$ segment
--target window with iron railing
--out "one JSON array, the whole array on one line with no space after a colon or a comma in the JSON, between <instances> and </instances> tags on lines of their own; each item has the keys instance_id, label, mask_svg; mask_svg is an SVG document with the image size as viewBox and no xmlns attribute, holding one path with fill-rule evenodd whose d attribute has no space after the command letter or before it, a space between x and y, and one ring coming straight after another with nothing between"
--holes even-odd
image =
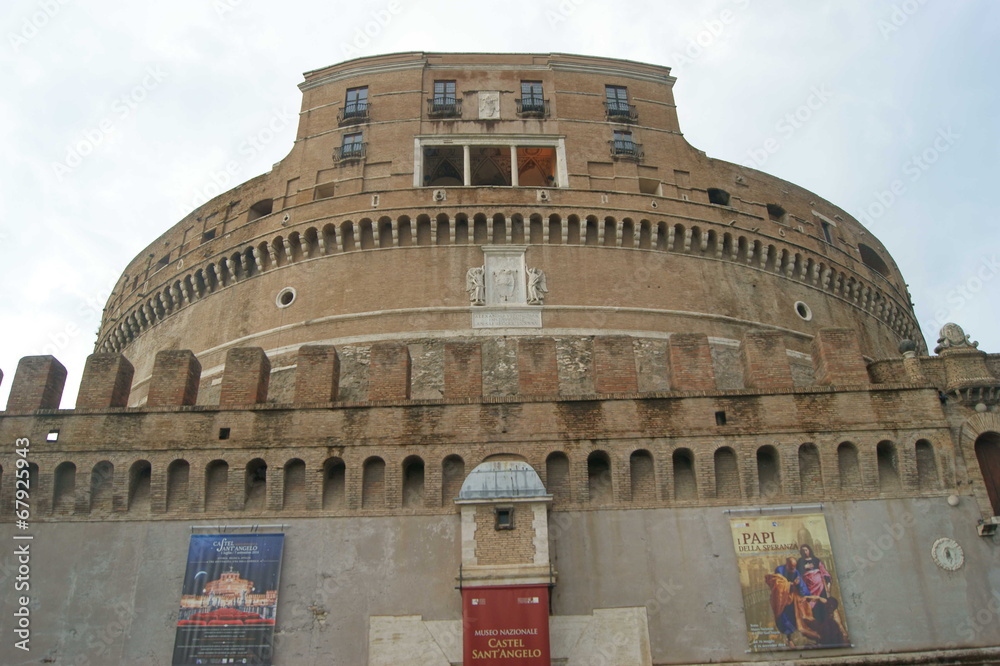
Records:
<instances>
[{"instance_id":1,"label":"window with iron railing","mask_svg":"<svg viewBox=\"0 0 1000 666\"><path fill-rule=\"evenodd\" d=\"M638 120L637 115L636 106L629 104L627 87L621 86L606 85L606 98L605 103L606 115L609 120L613 120L621 122L634 122Z\"/></svg>"},{"instance_id":2,"label":"window with iron railing","mask_svg":"<svg viewBox=\"0 0 1000 666\"><path fill-rule=\"evenodd\" d=\"M342 145L335 156L338 161L361 159L365 157L366 149L366 145L363 141L363 133L357 133L347 134L343 136Z\"/></svg>"},{"instance_id":3,"label":"window with iron railing","mask_svg":"<svg viewBox=\"0 0 1000 666\"><path fill-rule=\"evenodd\" d=\"M538 81L521 81L521 98L516 100L516 111L518 116L525 117L544 117L548 116L548 100L544 99L543 95L542 82Z\"/></svg>"},{"instance_id":4,"label":"window with iron railing","mask_svg":"<svg viewBox=\"0 0 1000 666\"><path fill-rule=\"evenodd\" d=\"M609 143L612 157L638 160L643 157L642 145L633 141L633 137L631 132L617 130L613 132L613 138Z\"/></svg>"},{"instance_id":5,"label":"window with iron railing","mask_svg":"<svg viewBox=\"0 0 1000 666\"><path fill-rule=\"evenodd\" d=\"M440 80L434 82L433 96L428 101L428 115L431 117L461 117L461 100L457 99L456 86L456 81L451 81Z\"/></svg>"},{"instance_id":6,"label":"window with iron railing","mask_svg":"<svg viewBox=\"0 0 1000 666\"><path fill-rule=\"evenodd\" d=\"M339 114L338 120L340 124L347 124L368 121L370 106L368 99L368 86L361 87L353 88L347 90L344 107Z\"/></svg>"}]
</instances>

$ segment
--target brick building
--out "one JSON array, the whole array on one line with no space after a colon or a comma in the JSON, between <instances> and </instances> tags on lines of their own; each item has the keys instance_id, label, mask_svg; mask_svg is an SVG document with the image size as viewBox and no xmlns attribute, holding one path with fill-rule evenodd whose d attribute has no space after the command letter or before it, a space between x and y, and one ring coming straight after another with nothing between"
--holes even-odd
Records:
<instances>
[{"instance_id":1,"label":"brick building","mask_svg":"<svg viewBox=\"0 0 1000 666\"><path fill-rule=\"evenodd\" d=\"M463 622L494 589L537 590L518 599L549 600L546 644L553 664L684 664L819 660L823 663L996 663L1000 658L1000 552L994 533L1000 506L1000 355L985 354L955 325L946 326L932 357L925 347L902 276L883 245L846 212L805 189L749 168L709 158L686 142L678 124L669 68L576 55L402 53L354 60L305 74L299 130L290 154L270 170L195 209L129 262L107 306L74 409L57 409L67 372L52 356L22 359L0 425L3 442L28 437L35 554L33 649L59 663L168 663L190 527L280 524L287 535L274 641L274 664L455 664L463 661ZM732 529L742 517L824 515L829 537L800 528L793 545L821 553L838 586L813 597L781 649L748 651L748 629L777 597L761 583L779 562L739 564ZM851 638L815 652L807 638L832 598ZM14 515L16 455L1 453L0 502L6 522ZM103 608L121 609L111 632Z\"/></svg>"}]
</instances>

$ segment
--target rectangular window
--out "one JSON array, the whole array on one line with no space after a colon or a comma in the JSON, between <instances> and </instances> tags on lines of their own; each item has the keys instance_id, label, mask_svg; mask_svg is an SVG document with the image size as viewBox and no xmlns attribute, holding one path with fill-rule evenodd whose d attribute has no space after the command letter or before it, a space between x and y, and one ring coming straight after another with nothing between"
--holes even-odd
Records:
<instances>
[{"instance_id":1,"label":"rectangular window","mask_svg":"<svg viewBox=\"0 0 1000 666\"><path fill-rule=\"evenodd\" d=\"M357 133L345 134L343 137L341 151L341 159L359 158L364 156L363 133L359 132Z\"/></svg>"},{"instance_id":2,"label":"rectangular window","mask_svg":"<svg viewBox=\"0 0 1000 666\"><path fill-rule=\"evenodd\" d=\"M634 155L636 152L636 145L633 141L632 132L628 131L613 130L612 153L616 155Z\"/></svg>"},{"instance_id":3,"label":"rectangular window","mask_svg":"<svg viewBox=\"0 0 1000 666\"><path fill-rule=\"evenodd\" d=\"M495 530L510 530L514 529L513 515L514 511L513 507L495 507Z\"/></svg>"},{"instance_id":4,"label":"rectangular window","mask_svg":"<svg viewBox=\"0 0 1000 666\"><path fill-rule=\"evenodd\" d=\"M831 230L831 225L825 221L821 221L821 225L823 236L825 242L832 245L834 243L833 236Z\"/></svg>"},{"instance_id":5,"label":"rectangular window","mask_svg":"<svg viewBox=\"0 0 1000 666\"><path fill-rule=\"evenodd\" d=\"M434 103L444 105L454 105L456 101L456 81L434 81Z\"/></svg>"},{"instance_id":6,"label":"rectangular window","mask_svg":"<svg viewBox=\"0 0 1000 666\"><path fill-rule=\"evenodd\" d=\"M521 81L521 97L517 103L517 113L522 116L543 117L546 115L546 108L541 81Z\"/></svg>"},{"instance_id":7,"label":"rectangular window","mask_svg":"<svg viewBox=\"0 0 1000 666\"><path fill-rule=\"evenodd\" d=\"M457 117L461 115L461 109L457 97L456 81L452 80L438 80L434 82L433 95L429 102L429 115L433 117Z\"/></svg>"},{"instance_id":8,"label":"rectangular window","mask_svg":"<svg viewBox=\"0 0 1000 666\"><path fill-rule=\"evenodd\" d=\"M343 120L359 119L366 118L368 111L368 86L347 89L346 98L343 116Z\"/></svg>"}]
</instances>

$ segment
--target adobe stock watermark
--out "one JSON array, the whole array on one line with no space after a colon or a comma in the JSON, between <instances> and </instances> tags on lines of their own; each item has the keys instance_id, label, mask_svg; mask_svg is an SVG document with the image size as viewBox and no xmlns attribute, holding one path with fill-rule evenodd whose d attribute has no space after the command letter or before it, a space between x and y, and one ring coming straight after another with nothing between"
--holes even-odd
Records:
<instances>
[{"instance_id":1,"label":"adobe stock watermark","mask_svg":"<svg viewBox=\"0 0 1000 666\"><path fill-rule=\"evenodd\" d=\"M260 129L244 138L236 150L242 159L229 160L222 169L210 171L206 183L196 189L187 200L179 202L177 212L181 218L201 205L230 188L235 178L246 164L258 156L277 135L298 119L298 113L284 109L276 110Z\"/></svg>"},{"instance_id":2,"label":"adobe stock watermark","mask_svg":"<svg viewBox=\"0 0 1000 666\"><path fill-rule=\"evenodd\" d=\"M784 142L789 140L812 119L817 112L822 109L833 96L833 92L825 84L813 87L803 103L783 116L773 127L778 136L772 135L765 139L759 147L747 151L748 160L743 163L747 167L759 169L763 167L770 158L780 150Z\"/></svg>"},{"instance_id":3,"label":"adobe stock watermark","mask_svg":"<svg viewBox=\"0 0 1000 666\"><path fill-rule=\"evenodd\" d=\"M727 36L726 33L727 27L736 22L738 15L733 9L723 9L714 19L707 19L702 22L702 29L690 38L682 51L673 51L668 62L674 72L679 71L684 67L692 64L721 39ZM752 0L732 0L737 9L744 10L750 6Z\"/></svg>"},{"instance_id":4,"label":"adobe stock watermark","mask_svg":"<svg viewBox=\"0 0 1000 666\"><path fill-rule=\"evenodd\" d=\"M904 0L904 1L893 5L892 9L887 19L884 18L877 21L877 27L884 40L890 39L891 35L901 29L910 19L914 15L926 4L928 0Z\"/></svg>"},{"instance_id":5,"label":"adobe stock watermark","mask_svg":"<svg viewBox=\"0 0 1000 666\"><path fill-rule=\"evenodd\" d=\"M65 324L62 329L49 333L44 340L40 341L41 346L32 351L29 355L49 355L56 356L61 351L69 347L74 340L79 337L82 332L78 324L81 320L90 324L99 325L103 314L105 305L110 297L116 283L116 278L110 281L106 287L94 295L84 299L77 308L76 317Z\"/></svg>"},{"instance_id":6,"label":"adobe stock watermark","mask_svg":"<svg viewBox=\"0 0 1000 666\"><path fill-rule=\"evenodd\" d=\"M27 16L23 18L17 31L8 32L8 41L12 49L16 53L31 40L35 38L60 12L70 0L40 0L37 4L37 9Z\"/></svg>"},{"instance_id":7,"label":"adobe stock watermark","mask_svg":"<svg viewBox=\"0 0 1000 666\"><path fill-rule=\"evenodd\" d=\"M1000 259L994 254L984 258L974 270L967 274L962 282L947 292L945 296L945 302L949 307L935 310L933 319L924 325L925 330L933 332L938 331L948 322L955 321L956 315L977 298L986 286L990 282L1000 273Z\"/></svg>"},{"instance_id":8,"label":"adobe stock watermark","mask_svg":"<svg viewBox=\"0 0 1000 666\"><path fill-rule=\"evenodd\" d=\"M870 229L876 221L883 217L886 213L906 192L909 184L916 183L961 137L949 127L939 129L929 146L920 152L912 155L903 163L901 170L904 177L892 180L886 188L873 192L874 200L855 214L856 219Z\"/></svg>"},{"instance_id":9,"label":"adobe stock watermark","mask_svg":"<svg viewBox=\"0 0 1000 666\"><path fill-rule=\"evenodd\" d=\"M361 25L355 27L352 40L341 44L342 55L346 58L355 58L362 55L362 51L368 47L377 39L393 20L397 16L403 11L403 7L395 0L390 0L384 8L371 11L368 19Z\"/></svg>"},{"instance_id":10,"label":"adobe stock watermark","mask_svg":"<svg viewBox=\"0 0 1000 666\"><path fill-rule=\"evenodd\" d=\"M84 130L79 137L66 146L66 154L62 161L52 163L52 169L60 182L73 170L80 166L86 157L92 154L117 128L117 124L129 118L154 89L164 81L168 75L159 65L146 66L145 75L137 85L111 103L111 114L101 119L96 126Z\"/></svg>"}]
</instances>

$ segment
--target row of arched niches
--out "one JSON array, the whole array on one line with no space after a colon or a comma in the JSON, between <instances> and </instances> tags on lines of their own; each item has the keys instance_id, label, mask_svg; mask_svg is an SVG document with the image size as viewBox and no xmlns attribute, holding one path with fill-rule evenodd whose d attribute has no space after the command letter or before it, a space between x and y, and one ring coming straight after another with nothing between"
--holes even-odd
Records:
<instances>
[{"instance_id":1,"label":"row of arched niches","mask_svg":"<svg viewBox=\"0 0 1000 666\"><path fill-rule=\"evenodd\" d=\"M553 499L553 509L625 508L836 501L940 494L955 484L951 446L923 439L903 444L884 440L765 445L674 445L653 441L640 448L597 448L547 449L535 446L523 455L507 449L475 457L436 447L417 453L400 446L373 452L370 447L347 448L341 455L290 457L287 453L229 452L219 458L210 453L183 458L170 455L132 459L120 455L94 460L81 459L30 465L33 511L36 518L159 516L165 518L202 514L244 513L333 514L447 513L454 510L453 504L467 472L485 460L523 460L535 467ZM0 470L0 498L6 515L12 515L14 484L10 458Z\"/></svg>"},{"instance_id":2,"label":"row of arched niches","mask_svg":"<svg viewBox=\"0 0 1000 666\"><path fill-rule=\"evenodd\" d=\"M837 262L796 245L760 237L739 229L726 230L644 219L570 215L531 215L441 214L434 219L427 215L369 218L317 225L260 240L177 277L168 263L158 267L164 277L158 281L156 272L149 279L145 297L121 315L126 293L133 293L140 280L122 286L110 309L116 325L101 332L97 351L120 352L140 334L192 303L207 297L231 285L290 264L351 252L413 246L512 244L536 244L597 246L676 253L736 263L810 286L842 300L882 322L901 339L921 340L906 297L874 268L868 278Z\"/></svg>"}]
</instances>

